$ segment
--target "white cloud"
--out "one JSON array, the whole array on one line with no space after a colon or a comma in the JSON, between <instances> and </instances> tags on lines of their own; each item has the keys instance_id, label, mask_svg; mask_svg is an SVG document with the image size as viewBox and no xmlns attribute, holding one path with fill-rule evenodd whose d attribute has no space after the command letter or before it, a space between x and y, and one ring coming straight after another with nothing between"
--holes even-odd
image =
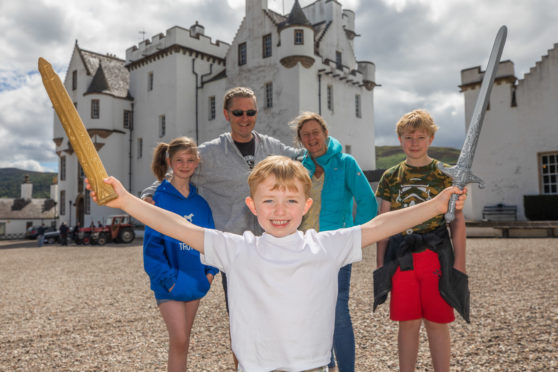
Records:
<instances>
[{"instance_id":1,"label":"white cloud","mask_svg":"<svg viewBox=\"0 0 558 372\"><path fill-rule=\"evenodd\" d=\"M401 115L420 106L429 110L441 127L435 145L460 147L464 136L463 98L458 88L461 69L480 65L484 70L497 29L505 23L509 31L502 59L511 59L515 64L516 77L521 78L558 40L558 8L553 0L511 1L507 0L384 0L380 1L338 0L344 9L355 10L356 32L362 36L355 39L356 59L374 62L376 66L376 81L383 86L375 88L375 116L377 144L398 143L392 128ZM53 164L57 161L52 140L53 112L36 71L38 56L46 58L61 75L65 73L76 38L82 48L102 53L111 53L123 58L127 49L142 40L141 30L149 38L174 26L188 27L197 21L205 26L206 34L216 40L231 42L244 14L245 0L164 0L155 2L144 0L83 0L78 2L69 0L0 0L0 51L0 154L3 164ZM268 0L268 6L277 12L290 11L295 0ZM316 0L301 0L303 8Z\"/></svg>"}]
</instances>

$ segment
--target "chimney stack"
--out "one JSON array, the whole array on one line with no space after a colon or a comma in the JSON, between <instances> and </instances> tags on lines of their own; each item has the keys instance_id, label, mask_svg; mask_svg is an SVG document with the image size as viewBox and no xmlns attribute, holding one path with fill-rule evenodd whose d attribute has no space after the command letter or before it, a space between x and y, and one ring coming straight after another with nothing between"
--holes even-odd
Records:
<instances>
[{"instance_id":1,"label":"chimney stack","mask_svg":"<svg viewBox=\"0 0 558 372\"><path fill-rule=\"evenodd\" d=\"M21 198L25 200L29 200L32 199L32 183L29 182L29 176L25 174L24 182L21 186Z\"/></svg>"}]
</instances>

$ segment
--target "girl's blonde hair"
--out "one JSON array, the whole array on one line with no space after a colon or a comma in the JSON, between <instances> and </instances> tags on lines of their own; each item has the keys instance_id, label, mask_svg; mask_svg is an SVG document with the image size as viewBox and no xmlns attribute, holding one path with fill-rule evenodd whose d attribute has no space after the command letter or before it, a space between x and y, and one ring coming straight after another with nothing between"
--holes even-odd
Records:
<instances>
[{"instance_id":1,"label":"girl's blonde hair","mask_svg":"<svg viewBox=\"0 0 558 372\"><path fill-rule=\"evenodd\" d=\"M199 159L199 154L197 146L194 140L184 136L185 137L178 137L172 140L169 144L165 143L160 143L154 148L153 157L151 168L154 174L159 181L163 180L168 170L167 158L172 159L177 152L183 150L187 151Z\"/></svg>"}]
</instances>

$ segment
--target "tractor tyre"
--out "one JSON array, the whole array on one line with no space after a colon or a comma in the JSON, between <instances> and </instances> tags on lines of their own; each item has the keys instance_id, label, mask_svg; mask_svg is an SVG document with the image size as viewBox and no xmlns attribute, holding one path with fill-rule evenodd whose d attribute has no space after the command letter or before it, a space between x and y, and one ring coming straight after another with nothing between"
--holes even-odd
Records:
<instances>
[{"instance_id":1,"label":"tractor tyre","mask_svg":"<svg viewBox=\"0 0 558 372\"><path fill-rule=\"evenodd\" d=\"M119 234L119 240L124 243L129 243L133 241L135 237L135 235L134 231L130 228L124 228L126 229L122 229Z\"/></svg>"}]
</instances>

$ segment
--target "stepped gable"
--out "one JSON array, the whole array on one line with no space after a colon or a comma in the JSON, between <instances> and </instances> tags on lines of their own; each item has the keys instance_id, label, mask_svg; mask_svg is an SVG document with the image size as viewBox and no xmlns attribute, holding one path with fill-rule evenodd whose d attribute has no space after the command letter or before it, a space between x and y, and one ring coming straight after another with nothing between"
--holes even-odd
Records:
<instances>
[{"instance_id":1,"label":"stepped gable","mask_svg":"<svg viewBox=\"0 0 558 372\"><path fill-rule=\"evenodd\" d=\"M125 61L114 56L110 55L104 55L82 49L78 47L79 52L89 75L94 75L93 80L86 93L103 93L112 95L116 97L130 99L129 92L129 72L124 66Z\"/></svg>"},{"instance_id":2,"label":"stepped gable","mask_svg":"<svg viewBox=\"0 0 558 372\"><path fill-rule=\"evenodd\" d=\"M264 9L264 14L266 14L274 24L276 26L278 26L283 23L287 20L287 17L269 9Z\"/></svg>"},{"instance_id":3,"label":"stepped gable","mask_svg":"<svg viewBox=\"0 0 558 372\"><path fill-rule=\"evenodd\" d=\"M524 75L523 79L526 79L528 76L536 74L541 68L540 66L544 64L549 58L555 55L558 57L558 43L555 43L551 49L547 50L547 54L543 55L540 60L535 63L535 66L532 66L529 71L525 74Z\"/></svg>"},{"instance_id":4,"label":"stepped gable","mask_svg":"<svg viewBox=\"0 0 558 372\"><path fill-rule=\"evenodd\" d=\"M316 45L316 50L318 50L319 46L320 43L323 38L329 29L331 25L334 22L330 21L323 21L314 25L313 25L315 37Z\"/></svg>"}]
</instances>

